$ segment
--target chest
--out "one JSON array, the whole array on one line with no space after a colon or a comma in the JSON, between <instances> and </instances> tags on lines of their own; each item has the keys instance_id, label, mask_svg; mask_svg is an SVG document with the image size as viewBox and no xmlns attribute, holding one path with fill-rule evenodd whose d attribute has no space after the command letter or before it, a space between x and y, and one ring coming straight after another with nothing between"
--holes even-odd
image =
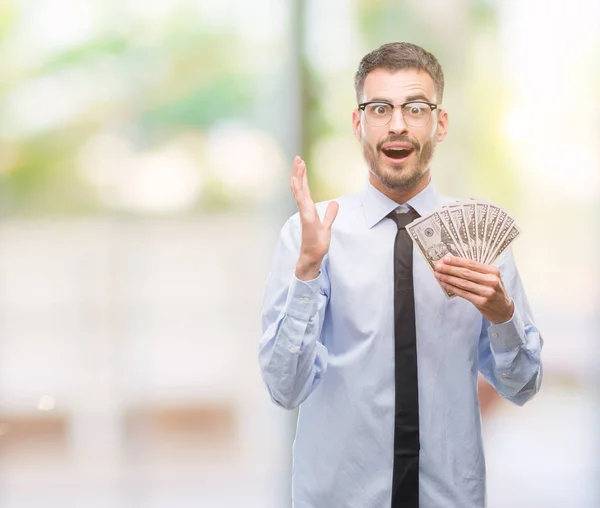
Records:
<instances>
[{"instance_id":1,"label":"chest","mask_svg":"<svg viewBox=\"0 0 600 508\"><path fill-rule=\"evenodd\" d=\"M330 290L326 321L329 329L325 338L330 353L346 355L358 349L368 355L392 355L394 342L394 251L395 225L391 223L389 228L337 235L332 239L327 266ZM471 364L477 359L477 348L482 322L481 314L469 301L458 297L447 299L422 255L413 248L412 267L415 304L415 323L417 335L417 345L419 353L440 361L464 362Z\"/></svg>"}]
</instances>

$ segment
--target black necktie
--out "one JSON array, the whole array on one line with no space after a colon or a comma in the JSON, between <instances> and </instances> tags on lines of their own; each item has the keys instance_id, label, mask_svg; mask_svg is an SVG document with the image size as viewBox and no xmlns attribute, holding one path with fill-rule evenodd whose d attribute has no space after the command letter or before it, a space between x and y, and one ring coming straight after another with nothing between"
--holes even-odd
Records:
<instances>
[{"instance_id":1,"label":"black necktie","mask_svg":"<svg viewBox=\"0 0 600 508\"><path fill-rule=\"evenodd\" d=\"M415 312L412 266L413 252L412 242L404 227L420 216L412 208L407 213L399 214L394 211L387 216L399 226L394 245L394 324L395 346L395 401L394 458L391 508L419 508L419 418Z\"/></svg>"}]
</instances>

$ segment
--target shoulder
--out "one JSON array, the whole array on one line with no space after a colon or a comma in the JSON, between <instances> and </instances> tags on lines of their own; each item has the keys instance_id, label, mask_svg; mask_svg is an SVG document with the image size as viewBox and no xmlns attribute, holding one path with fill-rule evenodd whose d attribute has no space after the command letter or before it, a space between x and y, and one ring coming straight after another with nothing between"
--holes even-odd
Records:
<instances>
[{"instance_id":1,"label":"shoulder","mask_svg":"<svg viewBox=\"0 0 600 508\"><path fill-rule=\"evenodd\" d=\"M452 204L461 201L465 201L463 197L461 200L461 198L449 196L442 194L436 193L436 197L438 202L440 206L445 205Z\"/></svg>"},{"instance_id":2,"label":"shoulder","mask_svg":"<svg viewBox=\"0 0 600 508\"><path fill-rule=\"evenodd\" d=\"M329 200L323 201L316 203L317 211L322 219L328 206L331 202L337 202L339 206L339 210L338 215L342 213L346 213L352 211L361 207L361 201L359 193L354 193L341 196Z\"/></svg>"}]
</instances>

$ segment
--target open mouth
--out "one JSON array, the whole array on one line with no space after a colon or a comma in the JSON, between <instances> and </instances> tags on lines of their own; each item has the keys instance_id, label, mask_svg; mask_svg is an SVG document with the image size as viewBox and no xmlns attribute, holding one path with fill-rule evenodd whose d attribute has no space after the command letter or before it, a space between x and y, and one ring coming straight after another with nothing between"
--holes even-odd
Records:
<instances>
[{"instance_id":1,"label":"open mouth","mask_svg":"<svg viewBox=\"0 0 600 508\"><path fill-rule=\"evenodd\" d=\"M414 149L410 147L390 147L386 148L383 148L382 151L385 156L395 161L401 161L407 158L413 153Z\"/></svg>"}]
</instances>

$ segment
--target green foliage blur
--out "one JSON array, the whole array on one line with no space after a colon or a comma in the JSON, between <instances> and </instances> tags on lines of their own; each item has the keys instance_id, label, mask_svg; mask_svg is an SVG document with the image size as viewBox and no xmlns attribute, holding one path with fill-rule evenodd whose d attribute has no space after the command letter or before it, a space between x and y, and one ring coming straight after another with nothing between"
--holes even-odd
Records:
<instances>
[{"instance_id":1,"label":"green foliage blur","mask_svg":"<svg viewBox=\"0 0 600 508\"><path fill-rule=\"evenodd\" d=\"M269 79L276 80L287 54L281 52L279 61L272 62L261 45L247 42L233 26L210 24L193 8L194 2L179 1L156 18L128 10L113 2L87 2L92 10L93 29L73 42L44 47L52 34L73 29L66 18L63 26L44 26L39 19L32 19L30 4L22 0L7 0L0 4L0 54L4 63L0 87L0 211L3 215L38 216L126 213L124 208L103 197L103 192L80 168L87 141L105 133L127 140L133 152L145 154L184 134L192 134L199 140L205 139L215 125L228 121L258 126L256 111L266 68L271 74ZM459 170L469 184L465 192L504 198L504 204L517 196L510 169L502 150L501 117L506 100L494 66L494 12L489 1L455 2L463 7L460 26L453 30L440 31L441 21L431 16L415 2L359 1L356 11L357 38L367 51L391 40L406 40L420 44L438 56L446 71L447 90L453 104L469 104L467 109L451 112L455 152L467 154L460 159L460 167L452 167L452 161L443 161L446 182L452 182L452 173ZM308 164L315 199L330 199L345 190L339 176L329 176L329 162L315 153L320 142L329 138L344 137L353 142L349 118L354 105L352 86L353 74L362 54L356 54L355 65L344 72L325 72L314 65L310 54L301 51L303 112L299 118L285 119L302 124L302 152ZM206 168L201 141L192 155L205 182L186 209L192 213L230 209L240 203L228 191L228 184ZM327 114L327 98L338 95L345 116ZM300 13L306 9L306 2L296 1ZM268 43L275 47L283 41L275 37ZM478 46L488 49L488 54L477 50ZM457 37L456 30L469 31ZM307 35L300 34L300 46Z\"/></svg>"}]
</instances>

